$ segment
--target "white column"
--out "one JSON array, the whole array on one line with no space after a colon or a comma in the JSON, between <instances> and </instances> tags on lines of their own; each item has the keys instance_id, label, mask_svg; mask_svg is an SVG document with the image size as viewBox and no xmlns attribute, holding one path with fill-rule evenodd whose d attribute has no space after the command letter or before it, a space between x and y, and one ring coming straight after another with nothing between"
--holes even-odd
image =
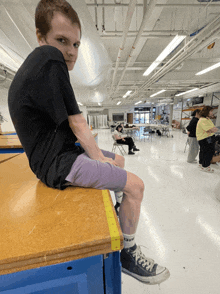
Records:
<instances>
[{"instance_id":1,"label":"white column","mask_svg":"<svg viewBox=\"0 0 220 294\"><path fill-rule=\"evenodd\" d=\"M169 126L172 127L173 113L173 104L171 104L169 105L170 109L169 122Z\"/></svg>"},{"instance_id":2,"label":"white column","mask_svg":"<svg viewBox=\"0 0 220 294\"><path fill-rule=\"evenodd\" d=\"M151 107L150 118L150 124L152 122L153 116L153 103L151 103Z\"/></svg>"},{"instance_id":3,"label":"white column","mask_svg":"<svg viewBox=\"0 0 220 294\"><path fill-rule=\"evenodd\" d=\"M216 122L216 126L220 126L220 105L219 103L217 114Z\"/></svg>"}]
</instances>

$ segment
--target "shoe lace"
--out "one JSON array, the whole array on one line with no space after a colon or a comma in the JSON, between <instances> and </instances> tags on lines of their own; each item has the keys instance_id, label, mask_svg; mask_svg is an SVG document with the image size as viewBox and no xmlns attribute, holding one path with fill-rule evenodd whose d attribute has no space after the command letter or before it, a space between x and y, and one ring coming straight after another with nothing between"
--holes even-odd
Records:
<instances>
[{"instance_id":1,"label":"shoe lace","mask_svg":"<svg viewBox=\"0 0 220 294\"><path fill-rule=\"evenodd\" d=\"M134 258L135 256L135 262L137 266L137 262L138 263L144 267L151 272L153 268L155 263L153 262L155 261L145 256L141 251L140 245L139 247L138 245L136 249L132 254Z\"/></svg>"}]
</instances>

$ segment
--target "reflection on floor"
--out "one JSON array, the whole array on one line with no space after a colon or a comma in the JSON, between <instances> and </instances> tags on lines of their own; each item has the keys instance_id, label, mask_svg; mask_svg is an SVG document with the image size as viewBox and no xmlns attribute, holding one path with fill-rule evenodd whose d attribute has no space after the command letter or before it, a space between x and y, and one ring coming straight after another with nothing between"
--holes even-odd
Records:
<instances>
[{"instance_id":1,"label":"reflection on floor","mask_svg":"<svg viewBox=\"0 0 220 294\"><path fill-rule=\"evenodd\" d=\"M136 239L137 245L143 245L148 248L142 247L144 254L168 268L171 274L170 279L160 285L146 285L127 275L122 274L122 294L143 294L141 293L154 294L220 294L220 281L219 277L220 265L220 166L212 165L215 171L212 175L200 171L197 164L188 164L186 160L188 149L184 152L187 136L177 129L173 134L173 138L153 136L152 141L148 140L142 141L136 140L136 145L141 150L134 155L125 155L126 162L125 169L138 175L145 182L145 192ZM113 142L110 130L98 130L98 140L100 148L111 151Z\"/></svg>"}]
</instances>

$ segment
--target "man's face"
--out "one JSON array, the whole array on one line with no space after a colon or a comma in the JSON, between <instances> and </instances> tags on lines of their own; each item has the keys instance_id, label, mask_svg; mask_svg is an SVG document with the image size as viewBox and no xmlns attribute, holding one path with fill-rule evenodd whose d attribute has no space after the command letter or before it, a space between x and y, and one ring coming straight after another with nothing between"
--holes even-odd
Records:
<instances>
[{"instance_id":1,"label":"man's face","mask_svg":"<svg viewBox=\"0 0 220 294\"><path fill-rule=\"evenodd\" d=\"M72 24L71 21L62 14L58 12L55 12L53 18L51 22L51 29L47 34L45 38L40 35L37 30L37 36L38 42L40 46L46 45L50 45L59 49L62 53L66 63L69 71L73 69L78 56L78 48L80 44L80 30L77 24Z\"/></svg>"}]
</instances>

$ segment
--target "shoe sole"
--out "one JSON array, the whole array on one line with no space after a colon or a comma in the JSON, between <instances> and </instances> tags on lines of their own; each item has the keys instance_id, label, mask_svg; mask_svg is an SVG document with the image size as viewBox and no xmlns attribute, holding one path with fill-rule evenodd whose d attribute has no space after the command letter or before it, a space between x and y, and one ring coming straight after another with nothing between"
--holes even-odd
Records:
<instances>
[{"instance_id":1,"label":"shoe sole","mask_svg":"<svg viewBox=\"0 0 220 294\"><path fill-rule=\"evenodd\" d=\"M150 277L143 277L131 272L126 269L122 267L122 272L131 276L144 283L146 283L150 285L160 284L161 283L168 279L170 277L170 273L168 269L164 268L166 269L161 273L156 276Z\"/></svg>"},{"instance_id":2,"label":"shoe sole","mask_svg":"<svg viewBox=\"0 0 220 294\"><path fill-rule=\"evenodd\" d=\"M214 170L208 171L209 170L205 170L201 168L201 171L209 173L214 173Z\"/></svg>"}]
</instances>

